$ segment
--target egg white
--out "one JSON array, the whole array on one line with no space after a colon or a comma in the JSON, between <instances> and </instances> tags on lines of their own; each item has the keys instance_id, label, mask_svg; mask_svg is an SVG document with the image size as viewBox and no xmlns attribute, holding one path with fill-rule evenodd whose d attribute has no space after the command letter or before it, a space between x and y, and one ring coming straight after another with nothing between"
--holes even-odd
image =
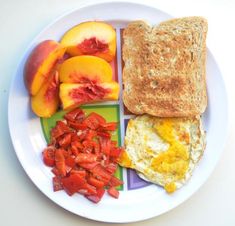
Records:
<instances>
[{"instance_id":1,"label":"egg white","mask_svg":"<svg viewBox=\"0 0 235 226\"><path fill-rule=\"evenodd\" d=\"M180 141L184 146L189 154L189 161L187 170L183 178L178 179L174 174L169 174L160 173L155 170L151 167L152 160L157 157L161 153L167 151L170 145L167 141L163 140L158 134L153 126L162 121L166 120L147 115L143 115L130 120L127 127L125 139L125 151L127 155L131 162L130 168L132 168L136 170L141 178L152 182L164 187L168 184L173 183L175 184L176 189L180 188L188 181L191 176L193 171L197 164L203 154L205 147L206 143L205 138L205 133L202 126L202 122L200 117L190 118L182 118L172 119L174 129L173 133L177 141L179 141L181 133L185 133L189 135L189 142L182 140Z\"/></svg>"}]
</instances>

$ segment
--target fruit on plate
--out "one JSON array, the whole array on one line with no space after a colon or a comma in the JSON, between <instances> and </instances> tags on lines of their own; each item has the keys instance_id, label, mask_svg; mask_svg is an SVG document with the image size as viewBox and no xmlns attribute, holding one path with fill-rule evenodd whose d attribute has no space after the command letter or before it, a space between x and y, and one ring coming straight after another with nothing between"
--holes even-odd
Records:
<instances>
[{"instance_id":1,"label":"fruit on plate","mask_svg":"<svg viewBox=\"0 0 235 226\"><path fill-rule=\"evenodd\" d=\"M119 96L119 84L114 81L110 81L112 82L100 83L89 82L83 83L62 83L60 86L60 98L62 103L63 109L69 109L82 104L95 102L99 101L110 100L117 100Z\"/></svg>"},{"instance_id":2,"label":"fruit on plate","mask_svg":"<svg viewBox=\"0 0 235 226\"><path fill-rule=\"evenodd\" d=\"M37 45L32 51L25 64L24 71L24 77L25 85L30 95L36 95L41 87L45 81L47 81L51 71L58 61L62 58L64 54L66 49L64 46L57 42L52 40L45 40Z\"/></svg>"},{"instance_id":3,"label":"fruit on plate","mask_svg":"<svg viewBox=\"0 0 235 226\"><path fill-rule=\"evenodd\" d=\"M77 25L72 28L65 33L60 42L67 47L67 51L71 56L84 55L94 55L102 58L109 62L112 61L116 53L116 33L113 27L107 23L95 21L91 21L87 22L84 22Z\"/></svg>"},{"instance_id":4,"label":"fruit on plate","mask_svg":"<svg viewBox=\"0 0 235 226\"><path fill-rule=\"evenodd\" d=\"M52 73L51 71L49 78L48 78L46 83L44 83L40 89L37 93L37 94L31 97L31 106L33 111L37 116L42 117L51 117L57 110L59 106L59 78L58 73L57 71L53 71Z\"/></svg>"},{"instance_id":5,"label":"fruit on plate","mask_svg":"<svg viewBox=\"0 0 235 226\"><path fill-rule=\"evenodd\" d=\"M118 83L112 80L112 69L109 63L108 64L105 60L95 56L82 55L69 58L62 63L59 70L60 81L62 82L60 86L60 98L62 103L63 109L69 109L82 104L100 101L109 100L117 100L119 95L119 87Z\"/></svg>"},{"instance_id":6,"label":"fruit on plate","mask_svg":"<svg viewBox=\"0 0 235 226\"><path fill-rule=\"evenodd\" d=\"M89 81L102 83L103 82L108 82L112 81L112 69L109 63L108 63L104 60L98 57L92 56L88 56L82 55L84 56L80 56L72 57L66 60L61 64L59 72L60 80L61 82L70 83L83 83L89 80Z\"/></svg>"}]
</instances>

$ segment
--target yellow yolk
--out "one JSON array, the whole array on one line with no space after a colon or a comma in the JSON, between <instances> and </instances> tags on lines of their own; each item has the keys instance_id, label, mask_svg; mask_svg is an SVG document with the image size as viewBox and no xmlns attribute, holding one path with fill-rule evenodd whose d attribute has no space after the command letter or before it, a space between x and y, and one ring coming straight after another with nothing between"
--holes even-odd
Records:
<instances>
[{"instance_id":1,"label":"yellow yolk","mask_svg":"<svg viewBox=\"0 0 235 226\"><path fill-rule=\"evenodd\" d=\"M131 168L132 164L132 162L128 155L127 155L126 151L123 151L121 155L118 160L118 163L122 166L124 167Z\"/></svg>"},{"instance_id":2,"label":"yellow yolk","mask_svg":"<svg viewBox=\"0 0 235 226\"><path fill-rule=\"evenodd\" d=\"M164 187L164 188L168 193L172 193L176 190L176 186L175 183L171 182L173 183L166 184Z\"/></svg>"},{"instance_id":3,"label":"yellow yolk","mask_svg":"<svg viewBox=\"0 0 235 226\"><path fill-rule=\"evenodd\" d=\"M176 179L182 179L187 171L189 166L189 154L185 146L178 141L173 133L172 123L170 119L166 120L160 124L154 126L158 135L164 140L168 142L170 145L167 151L163 152L162 152L156 157L152 160L151 167L156 171L160 173L166 174L170 174L174 175ZM167 185L167 189L172 190L172 185Z\"/></svg>"},{"instance_id":4,"label":"yellow yolk","mask_svg":"<svg viewBox=\"0 0 235 226\"><path fill-rule=\"evenodd\" d=\"M164 187L167 193L171 193L180 188L189 180L196 165L203 153L205 146L205 134L203 130L200 118L159 118L147 115L143 115L129 120L126 131L125 138L125 151L121 157L119 162L122 166L134 169L136 170L139 176L145 180Z\"/></svg>"}]
</instances>

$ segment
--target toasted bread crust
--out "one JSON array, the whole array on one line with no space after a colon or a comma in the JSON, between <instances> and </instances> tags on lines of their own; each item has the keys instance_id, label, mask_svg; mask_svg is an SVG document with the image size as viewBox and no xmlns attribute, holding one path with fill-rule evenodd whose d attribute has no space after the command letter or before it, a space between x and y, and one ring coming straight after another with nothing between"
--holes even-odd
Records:
<instances>
[{"instance_id":1,"label":"toasted bread crust","mask_svg":"<svg viewBox=\"0 0 235 226\"><path fill-rule=\"evenodd\" d=\"M123 36L123 59L125 65L123 71L123 83L124 85L123 98L124 103L128 110L136 114L148 114L161 117L186 117L198 115L204 112L207 105L206 78L206 46L207 22L204 18L198 17L188 17L184 18L174 19L162 23L155 27L151 27L143 21L139 21L131 22L124 31Z\"/></svg>"}]
</instances>

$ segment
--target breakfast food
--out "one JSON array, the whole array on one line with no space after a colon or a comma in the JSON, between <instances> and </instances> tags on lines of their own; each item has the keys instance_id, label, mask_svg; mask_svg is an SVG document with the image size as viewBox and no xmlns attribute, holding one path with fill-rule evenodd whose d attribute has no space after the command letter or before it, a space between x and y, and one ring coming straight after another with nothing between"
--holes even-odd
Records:
<instances>
[{"instance_id":1,"label":"breakfast food","mask_svg":"<svg viewBox=\"0 0 235 226\"><path fill-rule=\"evenodd\" d=\"M24 74L25 85L31 97L31 107L33 112L40 117L51 117L59 108L62 102L62 109L70 109L83 104L111 100L117 100L119 96L119 84L113 80L113 71L111 65L106 61L112 61L116 52L116 33L112 26L103 22L84 22L74 27L65 33L60 43L52 40L46 40L38 44L33 50L25 63Z\"/></svg>"},{"instance_id":2,"label":"breakfast food","mask_svg":"<svg viewBox=\"0 0 235 226\"><path fill-rule=\"evenodd\" d=\"M55 115L56 125L52 128L51 133L47 132L47 141L51 135L51 141L43 151L43 161L47 166L52 167L54 191L64 190L70 195L80 193L90 200L96 203L100 201L106 189L111 196L118 199L119 193L115 187L124 183L114 176L118 163L124 167L135 169L139 176L143 179L162 186L170 194L185 184L191 176L205 149L205 132L202 127L201 116L207 105L206 81L205 68L207 23L205 19L200 17L187 17L163 22L153 28L142 21L135 21L128 24L123 33L123 43L122 54L124 62L124 66L122 75L123 89L122 95L123 101L129 112L123 110L122 102L118 101L120 85L117 81L120 77L113 66L116 62L114 58L116 53L116 30L107 23L94 21L84 22L72 28L65 33L59 43L52 40L47 40L36 46L26 62L24 70L25 85L30 95L32 111L39 117L50 117L60 109L67 111L62 111L57 115L65 114L64 118L60 120ZM115 104L109 102L103 105L115 105L115 111L122 121L122 129L125 125L127 118L132 117L128 123L125 135L125 149L117 147L117 143L111 140L112 132L116 133L117 123L108 122L100 115L94 112L87 116L78 106L114 99ZM85 107L97 109L102 106L90 105Z\"/></svg>"},{"instance_id":3,"label":"breakfast food","mask_svg":"<svg viewBox=\"0 0 235 226\"><path fill-rule=\"evenodd\" d=\"M206 79L206 71L205 67L206 59L206 44L207 22L204 18L198 17L188 17L184 18L174 19L161 23L153 28L142 21L135 21L128 24L123 33L123 58L124 62L123 77L123 86L124 84L123 99L124 103L128 110L135 114L142 114L146 113L154 116L163 117L188 117L202 114L207 106Z\"/></svg>"},{"instance_id":4,"label":"breakfast food","mask_svg":"<svg viewBox=\"0 0 235 226\"><path fill-rule=\"evenodd\" d=\"M91 81L100 83L104 82L108 82L112 81L112 69L109 63L108 63L104 60L98 57L92 56L87 56L83 55L83 56L72 57L66 60L62 63L59 71L60 81L66 83L82 83L87 81Z\"/></svg>"},{"instance_id":5,"label":"breakfast food","mask_svg":"<svg viewBox=\"0 0 235 226\"><path fill-rule=\"evenodd\" d=\"M87 116L85 114L80 108L78 108L64 114L64 120L58 121L51 131L51 142L43 151L42 155L43 161L47 166L52 167L52 171L54 175L53 179L52 179L54 191L65 190L67 194L71 196L77 193L83 195L92 202L97 203L99 202L104 194L106 188L109 195L115 198L118 198L120 192L115 188L124 183L113 175L118 167L117 160L122 151L122 148L117 147L117 143L111 140L111 132L115 131L117 127L116 122L108 122L100 115L96 113L92 113Z\"/></svg>"},{"instance_id":6,"label":"breakfast food","mask_svg":"<svg viewBox=\"0 0 235 226\"><path fill-rule=\"evenodd\" d=\"M45 82L37 93L37 94L31 97L31 107L33 111L37 116L42 117L51 117L57 110L59 106L59 79L58 72L56 71L52 71L49 76L47 82Z\"/></svg>"},{"instance_id":7,"label":"breakfast food","mask_svg":"<svg viewBox=\"0 0 235 226\"><path fill-rule=\"evenodd\" d=\"M94 55L102 58L108 61L108 62L112 61L116 53L116 33L112 26L106 23L97 21L91 21L85 22L79 24L75 26L65 33L60 42L67 47L67 53L73 56L84 55Z\"/></svg>"},{"instance_id":8,"label":"breakfast food","mask_svg":"<svg viewBox=\"0 0 235 226\"><path fill-rule=\"evenodd\" d=\"M78 56L76 57L72 57L66 60L61 64L59 72L61 84L60 87L60 94L59 94L62 104L63 109L73 108L82 104L95 102L109 100L117 100L119 96L119 84L115 81L112 80L112 69L109 63L102 59L98 57L92 56Z\"/></svg>"},{"instance_id":9,"label":"breakfast food","mask_svg":"<svg viewBox=\"0 0 235 226\"><path fill-rule=\"evenodd\" d=\"M125 150L119 160L119 164L125 167L132 168L138 171L141 177L159 185L164 187L166 191L170 193L179 188L187 182L191 176L194 169L203 154L205 147L205 133L202 127L202 123L199 116L192 118L159 118L147 115L143 115L130 120L127 127L125 139Z\"/></svg>"},{"instance_id":10,"label":"breakfast food","mask_svg":"<svg viewBox=\"0 0 235 226\"><path fill-rule=\"evenodd\" d=\"M95 83L91 81L88 81L84 83L62 83L60 86L60 90L59 94L63 109L70 109L83 104L103 101L114 100L118 100L119 96L119 85L117 82L113 81L108 82L104 83Z\"/></svg>"},{"instance_id":11,"label":"breakfast food","mask_svg":"<svg viewBox=\"0 0 235 226\"><path fill-rule=\"evenodd\" d=\"M25 64L24 69L24 77L25 85L30 95L36 95L39 90L45 81L46 83L49 76L51 71L55 65L57 61L58 61L62 58L64 54L66 49L64 46L57 42L52 40L45 40L37 45L32 51Z\"/></svg>"}]
</instances>

